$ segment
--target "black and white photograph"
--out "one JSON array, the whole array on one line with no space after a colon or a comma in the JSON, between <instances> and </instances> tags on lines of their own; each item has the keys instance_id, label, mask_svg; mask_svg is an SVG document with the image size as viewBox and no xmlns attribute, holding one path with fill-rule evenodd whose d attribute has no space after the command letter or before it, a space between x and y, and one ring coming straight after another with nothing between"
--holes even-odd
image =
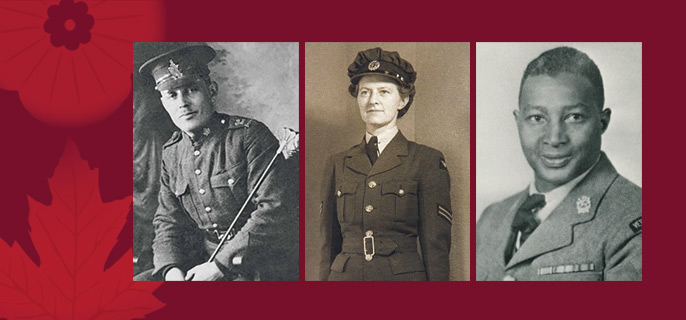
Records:
<instances>
[{"instance_id":1,"label":"black and white photograph","mask_svg":"<svg viewBox=\"0 0 686 320\"><path fill-rule=\"evenodd\" d=\"M305 221L306 227L305 278L309 281L426 281L469 280L470 127L470 43L305 43L305 122L307 145L305 152Z\"/></svg>"},{"instance_id":2,"label":"black and white photograph","mask_svg":"<svg viewBox=\"0 0 686 320\"><path fill-rule=\"evenodd\" d=\"M477 281L642 281L642 43L597 43L476 43L476 267Z\"/></svg>"},{"instance_id":3,"label":"black and white photograph","mask_svg":"<svg viewBox=\"0 0 686 320\"><path fill-rule=\"evenodd\" d=\"M134 69L133 82L133 271L134 281L299 281L299 167L299 43L141 43L133 44Z\"/></svg>"}]
</instances>

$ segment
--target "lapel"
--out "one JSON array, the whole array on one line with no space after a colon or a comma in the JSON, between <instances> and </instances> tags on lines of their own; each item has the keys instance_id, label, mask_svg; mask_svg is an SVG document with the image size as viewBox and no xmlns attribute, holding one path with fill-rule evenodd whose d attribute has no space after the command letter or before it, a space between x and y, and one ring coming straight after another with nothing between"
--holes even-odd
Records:
<instances>
[{"instance_id":1,"label":"lapel","mask_svg":"<svg viewBox=\"0 0 686 320\"><path fill-rule=\"evenodd\" d=\"M372 167L369 159L366 153L365 148L366 142L363 136L362 142L347 151L346 157L350 159L346 161L346 166L350 169L358 173L366 175Z\"/></svg>"},{"instance_id":2,"label":"lapel","mask_svg":"<svg viewBox=\"0 0 686 320\"><path fill-rule=\"evenodd\" d=\"M509 239L511 232L511 226L518 209L528 197L528 186L527 188L515 195L513 204L509 208L505 214L502 221L492 236L496 238L491 243L493 247L487 251L489 252L493 252L495 255L492 260L498 263L500 271L505 265L505 252L509 243Z\"/></svg>"},{"instance_id":3,"label":"lapel","mask_svg":"<svg viewBox=\"0 0 686 320\"><path fill-rule=\"evenodd\" d=\"M349 158L349 160L345 162L347 167L355 172L369 176L375 175L392 169L402 164L398 156L406 156L408 153L408 140L401 134L400 130L380 155L373 167L372 167L365 150L366 140L363 138L361 143L348 151L345 156Z\"/></svg>"},{"instance_id":4,"label":"lapel","mask_svg":"<svg viewBox=\"0 0 686 320\"><path fill-rule=\"evenodd\" d=\"M368 175L371 176L385 172L403 164L399 158L401 156L407 156L408 152L408 141L399 130L395 137L390 141L388 145L380 155Z\"/></svg>"},{"instance_id":5,"label":"lapel","mask_svg":"<svg viewBox=\"0 0 686 320\"><path fill-rule=\"evenodd\" d=\"M603 152L599 161L583 180L579 183L551 213L531 235L524 245L514 255L505 268L509 268L519 263L573 243L574 235L574 226L594 219L600 202L609 187L618 175L616 171ZM589 197L591 204L589 213L579 213L577 202L583 196Z\"/></svg>"}]
</instances>

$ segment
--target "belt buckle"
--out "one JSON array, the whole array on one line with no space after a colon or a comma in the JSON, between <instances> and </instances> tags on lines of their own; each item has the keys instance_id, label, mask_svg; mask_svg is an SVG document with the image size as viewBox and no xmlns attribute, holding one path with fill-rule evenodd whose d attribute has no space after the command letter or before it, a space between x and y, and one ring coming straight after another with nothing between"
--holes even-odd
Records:
<instances>
[{"instance_id":1,"label":"belt buckle","mask_svg":"<svg viewBox=\"0 0 686 320\"><path fill-rule=\"evenodd\" d=\"M365 237L363 237L363 247L366 261L370 261L372 260L375 253L375 247L373 233L372 231L367 231L365 235ZM367 240L370 239L371 241L371 253L368 253L367 244Z\"/></svg>"}]
</instances>

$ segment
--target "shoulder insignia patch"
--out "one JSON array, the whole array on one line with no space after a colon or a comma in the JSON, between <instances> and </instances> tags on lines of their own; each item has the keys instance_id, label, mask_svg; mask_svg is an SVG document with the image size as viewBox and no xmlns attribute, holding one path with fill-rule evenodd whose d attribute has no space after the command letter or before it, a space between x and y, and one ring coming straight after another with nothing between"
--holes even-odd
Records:
<instances>
[{"instance_id":1,"label":"shoulder insignia patch","mask_svg":"<svg viewBox=\"0 0 686 320\"><path fill-rule=\"evenodd\" d=\"M439 204L438 207L437 212L439 216L445 219L450 223L452 223L452 215L447 209L443 207Z\"/></svg>"},{"instance_id":2,"label":"shoulder insignia patch","mask_svg":"<svg viewBox=\"0 0 686 320\"><path fill-rule=\"evenodd\" d=\"M235 116L232 116L231 121L230 119L229 124L228 128L230 129L243 128L249 128L251 123L252 119Z\"/></svg>"},{"instance_id":3,"label":"shoulder insignia patch","mask_svg":"<svg viewBox=\"0 0 686 320\"><path fill-rule=\"evenodd\" d=\"M447 169L446 161L442 158L440 158L439 161L439 168L444 170L448 170Z\"/></svg>"},{"instance_id":4,"label":"shoulder insignia patch","mask_svg":"<svg viewBox=\"0 0 686 320\"><path fill-rule=\"evenodd\" d=\"M632 231L636 233L641 232L642 230L642 217L640 217L630 223L629 225Z\"/></svg>"}]
</instances>

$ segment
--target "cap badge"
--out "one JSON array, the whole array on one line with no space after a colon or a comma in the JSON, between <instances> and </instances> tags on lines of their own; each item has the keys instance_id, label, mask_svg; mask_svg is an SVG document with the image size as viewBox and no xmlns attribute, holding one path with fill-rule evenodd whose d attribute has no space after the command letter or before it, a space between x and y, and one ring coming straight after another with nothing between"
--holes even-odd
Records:
<instances>
[{"instance_id":1,"label":"cap badge","mask_svg":"<svg viewBox=\"0 0 686 320\"><path fill-rule=\"evenodd\" d=\"M579 197L576 202L577 212L578 214L582 214L589 213L590 211L591 205L591 201L590 197L584 195L584 196Z\"/></svg>"},{"instance_id":2,"label":"cap badge","mask_svg":"<svg viewBox=\"0 0 686 320\"><path fill-rule=\"evenodd\" d=\"M378 69L380 66L380 62L376 60L374 60L369 63L368 68L370 71L374 71Z\"/></svg>"},{"instance_id":3,"label":"cap badge","mask_svg":"<svg viewBox=\"0 0 686 320\"><path fill-rule=\"evenodd\" d=\"M168 61L170 62L170 66L167 68L171 75L176 79L183 77L183 73L178 69L179 65L174 63L175 62L171 59Z\"/></svg>"}]
</instances>

